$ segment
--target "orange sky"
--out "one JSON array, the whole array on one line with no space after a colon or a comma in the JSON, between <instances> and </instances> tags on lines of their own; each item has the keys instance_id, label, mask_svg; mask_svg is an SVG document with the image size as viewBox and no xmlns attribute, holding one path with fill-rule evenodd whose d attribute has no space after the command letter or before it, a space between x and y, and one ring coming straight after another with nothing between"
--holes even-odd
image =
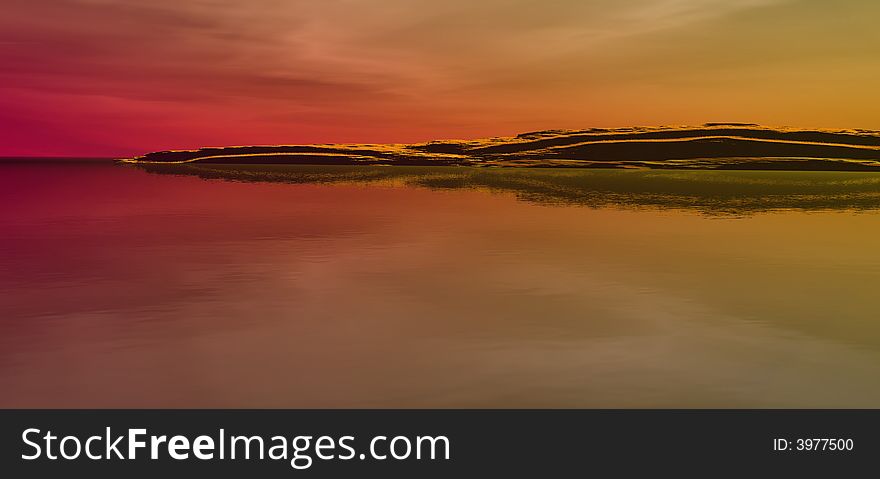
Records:
<instances>
[{"instance_id":1,"label":"orange sky","mask_svg":"<svg viewBox=\"0 0 880 479\"><path fill-rule=\"evenodd\" d=\"M159 149L212 145L323 142L409 142L437 138L494 136L539 129L742 121L784 126L880 129L880 65L878 61L880 2L872 0L551 0L547 1L495 0L320 0L5 0L0 28L0 155L131 155Z\"/></svg>"}]
</instances>

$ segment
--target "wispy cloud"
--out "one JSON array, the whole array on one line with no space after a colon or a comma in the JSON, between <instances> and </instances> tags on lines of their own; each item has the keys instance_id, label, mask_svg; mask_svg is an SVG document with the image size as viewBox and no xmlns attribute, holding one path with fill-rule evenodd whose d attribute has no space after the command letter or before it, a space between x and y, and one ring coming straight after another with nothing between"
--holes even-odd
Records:
<instances>
[{"instance_id":1,"label":"wispy cloud","mask_svg":"<svg viewBox=\"0 0 880 479\"><path fill-rule=\"evenodd\" d=\"M151 143L168 131L145 132L148 128L130 122L144 111L179 120L175 128L191 128L193 142L224 142L222 125L237 135L230 142L329 140L416 140L434 136L472 136L523 128L601 124L629 113L633 121L666 117L667 105L636 104L627 100L643 88L653 88L658 62L635 57L672 38L664 53L681 58L693 46L673 40L677 34L707 28L747 37L755 32L729 31L735 19L772 9L799 17L799 21L817 25L845 4L855 11L869 9L877 3L853 0L801 9L804 0L456 0L118 0L6 0L0 22L0 87L6 96L5 105L30 116L44 117L59 129L77 129L51 120L52 105L63 97L82 108L81 116L138 142ZM684 62L683 74L703 72L700 62ZM616 91L615 82L641 80L626 93ZM667 90L665 94L687 106L679 91ZM754 29L776 27L756 20ZM256 130L263 134L241 138Z\"/></svg>"},{"instance_id":2,"label":"wispy cloud","mask_svg":"<svg viewBox=\"0 0 880 479\"><path fill-rule=\"evenodd\" d=\"M501 66L527 65L566 52L606 45L608 40L675 28L748 8L762 7L782 0L716 0L552 1L548 2L491 0L480 2L453 0L445 2L401 0L371 1L344 0L306 1L253 0L249 1L109 0L13 0L0 21L6 77L20 75L28 86L48 88L56 75L68 76L56 87L76 89L79 77L105 88L107 93L143 96L148 92L164 97L161 84L152 90L149 84L158 81L180 82L182 87L207 86L193 91L196 95L258 94L276 98L306 92L302 102L320 98L322 91L337 94L349 89L360 94L411 90L438 84L448 85L468 79L455 77L459 68L466 74Z\"/></svg>"}]
</instances>

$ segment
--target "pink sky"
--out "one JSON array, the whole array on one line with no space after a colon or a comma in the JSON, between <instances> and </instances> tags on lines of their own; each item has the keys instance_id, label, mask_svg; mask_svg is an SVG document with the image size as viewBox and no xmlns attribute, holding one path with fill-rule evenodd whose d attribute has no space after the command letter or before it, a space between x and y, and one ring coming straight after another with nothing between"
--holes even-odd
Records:
<instances>
[{"instance_id":1,"label":"pink sky","mask_svg":"<svg viewBox=\"0 0 880 479\"><path fill-rule=\"evenodd\" d=\"M211 145L334 142L412 142L435 138L486 137L540 129L742 121L789 126L880 129L880 120L870 106L880 103L880 70L874 46L880 43L880 34L873 24L880 14L880 1L753 0L511 1L306 0L6 0L0 22L0 155L125 156L156 150Z\"/></svg>"}]
</instances>

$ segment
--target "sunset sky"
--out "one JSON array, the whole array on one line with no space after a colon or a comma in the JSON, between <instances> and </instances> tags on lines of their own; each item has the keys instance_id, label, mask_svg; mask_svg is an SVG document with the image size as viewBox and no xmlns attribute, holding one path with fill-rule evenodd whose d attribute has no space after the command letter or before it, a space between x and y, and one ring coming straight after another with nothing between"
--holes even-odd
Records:
<instances>
[{"instance_id":1,"label":"sunset sky","mask_svg":"<svg viewBox=\"0 0 880 479\"><path fill-rule=\"evenodd\" d=\"M214 145L337 142L411 142L431 139L497 136L538 129L744 121L779 126L880 129L880 2L873 0L452 0L436 1L414 0L4 0L0 23L0 155L123 156L163 149Z\"/></svg>"}]
</instances>

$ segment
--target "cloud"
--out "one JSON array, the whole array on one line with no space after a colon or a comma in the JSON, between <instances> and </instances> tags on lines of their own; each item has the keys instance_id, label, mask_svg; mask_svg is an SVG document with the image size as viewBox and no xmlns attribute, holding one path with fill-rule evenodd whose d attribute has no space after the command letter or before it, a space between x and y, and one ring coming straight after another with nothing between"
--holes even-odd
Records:
<instances>
[{"instance_id":1,"label":"cloud","mask_svg":"<svg viewBox=\"0 0 880 479\"><path fill-rule=\"evenodd\" d=\"M90 83L110 94L140 97L176 95L165 83L196 90L197 95L212 91L219 95L255 95L308 102L325 93L363 95L384 93L421 94L424 89L450 87L470 80L459 76L501 68L527 68L534 62L604 44L613 39L673 28L743 9L767 5L779 0L720 0L552 1L548 2L487 0L483 2L452 0L446 2L389 0L383 2L346 0L304 1L255 0L248 1L110 0L12 0L0 22L0 58L7 67L3 81L47 89L53 81L58 87L73 90Z\"/></svg>"},{"instance_id":2,"label":"cloud","mask_svg":"<svg viewBox=\"0 0 880 479\"><path fill-rule=\"evenodd\" d=\"M703 104L673 86L657 87L664 74L711 81L722 62L730 90L746 74L741 65L774 43L755 44L750 38L774 39L779 17L760 17L761 9L783 7L772 12L818 28L846 5L859 20L873 2L816 3L805 0L444 0L6 0L0 22L0 90L29 99L33 116L50 115L53 104L78 105L92 125L105 124L109 132L126 126L132 141L143 142L131 121L144 111L167 118L186 118L194 141L207 141L202 133L215 130L212 143L225 143L219 123L232 131L230 142L293 141L284 131L321 131L320 139L352 138L358 141L415 141L436 136L483 136L550 127L571 127L651 121L678 122L669 105L682 110ZM731 39L717 59L708 45L725 36ZM804 43L835 40L844 36L827 31L825 36L800 37ZM793 76L809 56L809 51L791 60ZM876 29L861 35L863 46L877 39ZM242 137L255 131L273 132L274 136ZM750 18L748 26L735 24L743 18ZM852 66L862 58L846 59Z\"/></svg>"}]
</instances>

